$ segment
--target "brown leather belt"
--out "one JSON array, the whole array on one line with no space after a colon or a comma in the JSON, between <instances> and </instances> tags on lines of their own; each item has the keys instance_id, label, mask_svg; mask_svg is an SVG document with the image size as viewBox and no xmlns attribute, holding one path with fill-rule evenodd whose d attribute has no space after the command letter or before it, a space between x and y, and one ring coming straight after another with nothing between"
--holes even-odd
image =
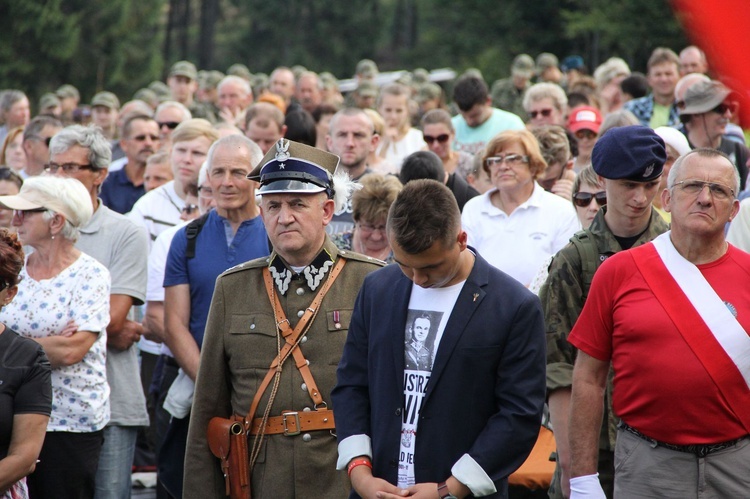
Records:
<instances>
[{"instance_id":1,"label":"brown leather belt","mask_svg":"<svg viewBox=\"0 0 750 499\"><path fill-rule=\"evenodd\" d=\"M304 432L335 429L334 415L332 410L325 409L317 411L284 411L281 416L269 417L265 429L264 434L268 435L277 434L282 434L286 436L293 436ZM254 418L250 431L253 436L259 433L262 418Z\"/></svg>"}]
</instances>

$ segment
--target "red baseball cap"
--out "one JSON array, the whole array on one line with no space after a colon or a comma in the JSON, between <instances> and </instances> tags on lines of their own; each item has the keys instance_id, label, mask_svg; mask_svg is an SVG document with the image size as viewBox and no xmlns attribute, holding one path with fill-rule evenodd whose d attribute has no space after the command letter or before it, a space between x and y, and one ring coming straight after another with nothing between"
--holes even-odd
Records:
<instances>
[{"instance_id":1,"label":"red baseball cap","mask_svg":"<svg viewBox=\"0 0 750 499\"><path fill-rule=\"evenodd\" d=\"M567 128L573 133L583 129L590 130L598 134L602 123L602 117L599 110L590 106L579 106L570 111Z\"/></svg>"}]
</instances>

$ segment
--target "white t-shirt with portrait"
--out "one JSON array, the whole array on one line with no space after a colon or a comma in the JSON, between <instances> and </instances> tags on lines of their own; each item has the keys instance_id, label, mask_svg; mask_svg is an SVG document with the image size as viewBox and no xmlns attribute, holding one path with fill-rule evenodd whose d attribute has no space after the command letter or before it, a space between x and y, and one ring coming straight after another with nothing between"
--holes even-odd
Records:
<instances>
[{"instance_id":1,"label":"white t-shirt with portrait","mask_svg":"<svg viewBox=\"0 0 750 499\"><path fill-rule=\"evenodd\" d=\"M404 405L399 456L398 487L405 488L415 484L414 466L414 454L419 414L440 342L446 326L465 281L447 287L426 289L413 285L408 308L405 336Z\"/></svg>"}]
</instances>

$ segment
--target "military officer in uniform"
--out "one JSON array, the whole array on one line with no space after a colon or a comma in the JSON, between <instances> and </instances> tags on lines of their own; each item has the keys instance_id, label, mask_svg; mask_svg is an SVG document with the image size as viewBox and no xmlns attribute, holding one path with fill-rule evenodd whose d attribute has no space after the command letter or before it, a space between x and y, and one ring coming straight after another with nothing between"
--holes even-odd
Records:
<instances>
[{"instance_id":1,"label":"military officer in uniform","mask_svg":"<svg viewBox=\"0 0 750 499\"><path fill-rule=\"evenodd\" d=\"M591 155L594 171L605 180L607 203L596 215L589 228L574 235L570 243L555 256L550 266L548 279L541 289L540 294L544 312L547 338L547 385L550 415L556 439L558 456L556 471L549 492L551 499L561 499L570 495L568 486L570 457L567 437L568 419L568 404L571 396L572 374L576 350L567 341L567 337L581 312L595 271L604 260L617 252L644 244L668 230L668 225L652 206L652 200L657 193L666 155L664 142L652 129L638 125L610 129L597 142ZM617 420L611 409L612 380L610 376L600 443L599 475L604 489L612 498L614 479L614 449Z\"/></svg>"},{"instance_id":2,"label":"military officer in uniform","mask_svg":"<svg viewBox=\"0 0 750 499\"><path fill-rule=\"evenodd\" d=\"M347 497L350 490L346 472L336 470L337 449L330 393L336 381L336 369L342 353L356 296L365 276L384 263L359 254L339 250L324 232L334 213L346 200L354 186L346 174L334 174L339 157L283 138L268 153L249 177L260 182L260 211L273 249L272 256L244 263L223 273L217 280L206 329L196 384L186 455L184 493L186 498L225 497L225 483L218 459L211 454L206 439L207 424L212 417L245 416L256 401L248 443L252 472L252 497L292 498L297 497ZM297 346L265 384L271 363L285 357L284 349L289 337L281 335L310 319L295 340ZM318 305L314 299L326 287L325 295Z\"/></svg>"}]
</instances>

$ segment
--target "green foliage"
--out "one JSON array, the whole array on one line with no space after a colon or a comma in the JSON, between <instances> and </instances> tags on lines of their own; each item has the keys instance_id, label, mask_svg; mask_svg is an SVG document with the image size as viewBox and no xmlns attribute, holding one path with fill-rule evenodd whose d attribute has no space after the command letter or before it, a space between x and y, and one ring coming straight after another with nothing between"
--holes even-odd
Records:
<instances>
[{"instance_id":1,"label":"green foliage","mask_svg":"<svg viewBox=\"0 0 750 499\"><path fill-rule=\"evenodd\" d=\"M180 57L198 62L198 54L213 67L223 71L236 62L244 63L254 72L268 72L280 65L300 64L317 71L330 71L342 78L351 76L357 61L365 57L375 59L383 70L396 69L452 67L460 72L472 66L480 69L489 83L507 75L514 56L524 52L534 56L546 50L562 58L570 54L581 54L591 68L612 55L622 56L632 67L643 71L650 52L659 45L677 50L688 43L666 0L471 0L275 0L184 0L190 9L189 24L175 27L168 61L162 61L169 0L8 0L0 4L0 88L18 87L27 91L33 99L63 83L72 83L82 91L84 103L99 89L114 91L125 101L136 89L164 76L165 68ZM200 14L207 1L218 7L213 52L201 38ZM187 45L180 44L175 33L185 33Z\"/></svg>"}]
</instances>

